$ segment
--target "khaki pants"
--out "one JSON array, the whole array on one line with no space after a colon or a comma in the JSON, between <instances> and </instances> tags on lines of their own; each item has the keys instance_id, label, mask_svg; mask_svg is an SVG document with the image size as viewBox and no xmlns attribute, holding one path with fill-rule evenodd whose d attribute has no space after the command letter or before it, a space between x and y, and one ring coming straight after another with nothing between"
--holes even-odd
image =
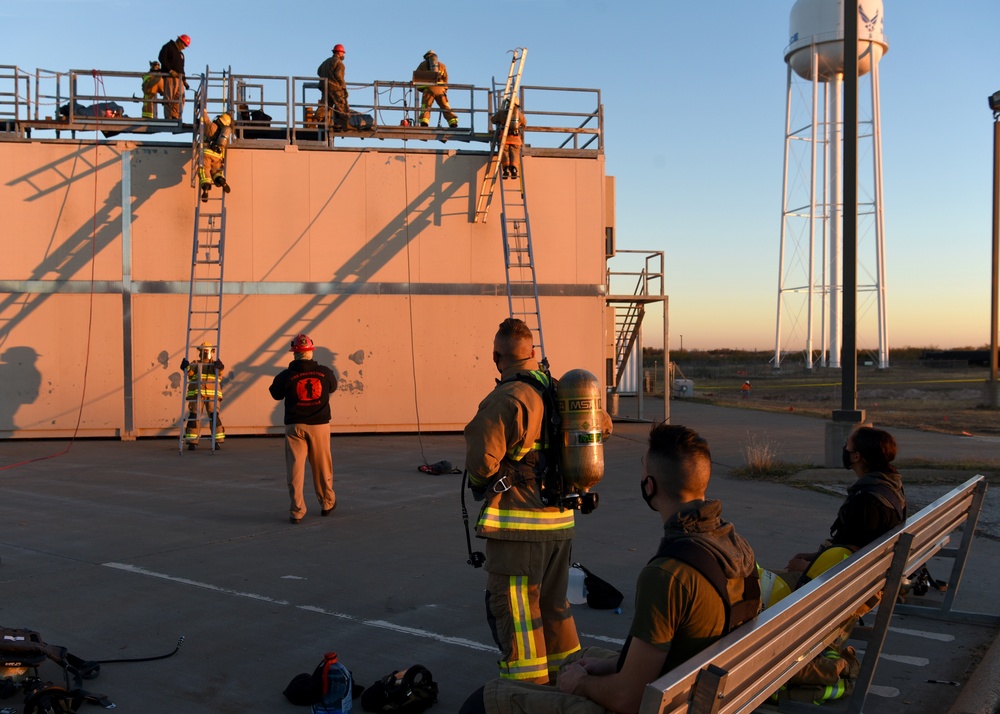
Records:
<instances>
[{"instance_id":1,"label":"khaki pants","mask_svg":"<svg viewBox=\"0 0 1000 714\"><path fill-rule=\"evenodd\" d=\"M163 93L166 103L164 108L165 118L178 120L182 117L184 101L184 86L183 79L179 77L166 76L164 78L164 88Z\"/></svg>"},{"instance_id":2,"label":"khaki pants","mask_svg":"<svg viewBox=\"0 0 1000 714\"><path fill-rule=\"evenodd\" d=\"M311 466L315 494L323 510L333 508L336 502L336 498L333 488L333 480L334 476L330 446L330 424L311 425L303 424L288 424L285 428L286 441L285 445L286 471L290 502L290 518L303 518L307 511L303 495L306 461Z\"/></svg>"}]
</instances>

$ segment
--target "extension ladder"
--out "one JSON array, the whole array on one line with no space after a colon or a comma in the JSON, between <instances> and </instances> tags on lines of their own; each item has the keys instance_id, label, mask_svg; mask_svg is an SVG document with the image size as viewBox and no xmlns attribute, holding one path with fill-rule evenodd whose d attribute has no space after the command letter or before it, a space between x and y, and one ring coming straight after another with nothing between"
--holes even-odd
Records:
<instances>
[{"instance_id":1,"label":"extension ladder","mask_svg":"<svg viewBox=\"0 0 1000 714\"><path fill-rule=\"evenodd\" d=\"M500 180L501 217L505 262L508 304L510 317L522 319L532 331L535 338L536 357L547 372L548 364L545 352L540 310L538 286L536 276L522 158L517 167L519 177L515 180Z\"/></svg>"},{"instance_id":2,"label":"extension ladder","mask_svg":"<svg viewBox=\"0 0 1000 714\"><path fill-rule=\"evenodd\" d=\"M474 222L485 222L497 180L501 163L500 158L507 139L512 112L508 112L503 126L498 128L491 142L491 154L477 202ZM506 110L510 105L513 98L517 96L524 64L527 54L527 48L518 48L513 51L513 55L502 95L498 104L498 111Z\"/></svg>"},{"instance_id":3,"label":"extension ladder","mask_svg":"<svg viewBox=\"0 0 1000 714\"><path fill-rule=\"evenodd\" d=\"M210 74L206 73L206 78L197 91L194 103L195 118L193 128L191 173L195 194L194 224L187 321L184 357L191 360L199 343L206 342L214 346L217 359L221 354L222 312L226 218L225 193L220 187L213 187L206 202L202 202L198 173L203 166L205 129L201 113L207 110ZM210 418L206 417L205 400L199 392L204 364L193 359L190 366L194 369L194 378L190 377L187 369L183 370L183 380L179 443L179 452L183 454L188 413L188 388L198 390L196 415L198 435L202 432L203 421L207 421L213 454L219 445L216 439L219 414L222 374L215 374L215 386ZM226 86L224 73L222 85Z\"/></svg>"}]
</instances>

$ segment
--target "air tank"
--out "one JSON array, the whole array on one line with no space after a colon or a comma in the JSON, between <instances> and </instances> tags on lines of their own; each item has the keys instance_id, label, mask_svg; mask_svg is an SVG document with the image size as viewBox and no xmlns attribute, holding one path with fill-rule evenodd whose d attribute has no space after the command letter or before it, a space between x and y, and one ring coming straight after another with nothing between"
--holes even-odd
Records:
<instances>
[{"instance_id":1,"label":"air tank","mask_svg":"<svg viewBox=\"0 0 1000 714\"><path fill-rule=\"evenodd\" d=\"M796 74L807 80L812 80L812 54L810 50L814 46L818 59L817 80L825 83L844 71L844 0L797 0L790 11L790 35L789 44L785 51L785 60ZM882 0L860 0L859 4L858 31L858 76L868 73L888 50L888 41L884 33L883 19L884 15Z\"/></svg>"},{"instance_id":2,"label":"air tank","mask_svg":"<svg viewBox=\"0 0 1000 714\"><path fill-rule=\"evenodd\" d=\"M587 370L575 369L566 373L558 382L556 390L557 406L561 421L561 440L560 449L562 474L567 486L585 492L597 484L604 475L603 440L603 415L600 385L596 377Z\"/></svg>"}]
</instances>

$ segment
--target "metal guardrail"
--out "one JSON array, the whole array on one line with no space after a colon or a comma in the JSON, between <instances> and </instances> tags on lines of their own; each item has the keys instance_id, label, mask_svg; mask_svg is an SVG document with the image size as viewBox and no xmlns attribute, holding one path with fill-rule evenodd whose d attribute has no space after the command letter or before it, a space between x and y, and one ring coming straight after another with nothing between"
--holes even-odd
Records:
<instances>
[{"instance_id":1,"label":"metal guardrail","mask_svg":"<svg viewBox=\"0 0 1000 714\"><path fill-rule=\"evenodd\" d=\"M904 524L836 566L686 662L647 686L639 714L730 714L747 711L767 701L768 697L832 640L839 628L857 609L881 591L883 595L872 628L855 628L851 639L866 639L868 643L853 693L847 702L849 712L861 712L894 609L929 614L939 618L999 624L1000 615L952 612L951 606L958 590L986 490L987 482L980 474L910 517ZM946 599L940 607L895 606L904 575L915 571L934 556L955 558ZM945 547L951 534L962 528L961 544L954 550Z\"/></svg>"},{"instance_id":2,"label":"metal guardrail","mask_svg":"<svg viewBox=\"0 0 1000 714\"><path fill-rule=\"evenodd\" d=\"M421 94L409 81L380 80L368 83L347 83L351 110L374 116L375 128L371 132L333 131L327 122L313 118L321 101L321 80L315 77L234 74L230 70L190 75L183 121L141 118L143 72L72 69L68 71L36 70L30 73L15 66L0 66L0 138L11 133L20 138L54 130L56 139L63 133L99 129L108 137L120 134L186 133L196 121L190 100L203 82L207 83L206 104L212 115L244 105L248 111L239 113L233 146L243 141L272 141L282 144L329 146L346 138L405 140L430 139L488 143L493 133L494 93L489 89L466 84L448 84L449 100L460 121L458 130L439 126L440 111L435 105L431 110L431 128L417 128ZM521 85L520 99L528 120L527 151L603 153L603 111L599 89ZM121 116L91 113L93 106L120 104L124 110ZM162 117L167 100L156 97L157 114Z\"/></svg>"}]
</instances>

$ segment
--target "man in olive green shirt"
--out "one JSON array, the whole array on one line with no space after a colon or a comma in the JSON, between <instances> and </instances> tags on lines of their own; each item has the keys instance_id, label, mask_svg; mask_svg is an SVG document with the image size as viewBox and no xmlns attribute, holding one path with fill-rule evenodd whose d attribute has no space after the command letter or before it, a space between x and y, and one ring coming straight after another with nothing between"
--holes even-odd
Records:
<instances>
[{"instance_id":1,"label":"man in olive green shirt","mask_svg":"<svg viewBox=\"0 0 1000 714\"><path fill-rule=\"evenodd\" d=\"M726 629L726 606L708 579L693 567L667 556L654 558L641 570L636 587L635 615L622 653L590 648L570 657L558 676L556 688L496 679L470 695L459 714L604 714L609 711L627 714L638 711L646 685L720 638ZM706 441L688 427L659 424L651 430L640 483L643 501L663 519L664 533L661 549L679 540L692 540L716 557L726 581L730 603L742 599L745 580L756 572L754 551L721 516L721 502L705 498L711 471L711 455Z\"/></svg>"}]
</instances>

